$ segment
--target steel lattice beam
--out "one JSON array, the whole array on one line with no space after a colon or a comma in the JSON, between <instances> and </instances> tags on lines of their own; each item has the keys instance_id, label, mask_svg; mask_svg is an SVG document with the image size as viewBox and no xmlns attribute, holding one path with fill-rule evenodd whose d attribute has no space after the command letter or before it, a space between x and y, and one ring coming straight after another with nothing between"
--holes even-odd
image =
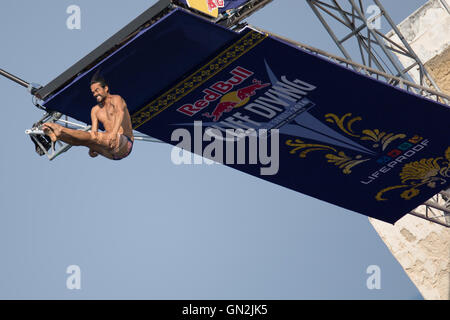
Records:
<instances>
[{"instance_id":1,"label":"steel lattice beam","mask_svg":"<svg viewBox=\"0 0 450 320\"><path fill-rule=\"evenodd\" d=\"M443 94L423 63L406 40L379 0L306 0L309 5L338 47L346 59L340 58L307 46L298 44L302 48L321 55L371 76L384 80L394 85L410 90L429 98L434 95L437 101L449 105L449 97ZM431 199L411 212L411 214L450 228L450 190L439 192ZM392 30L390 35L400 39L400 43L395 42L376 28L375 21L388 26ZM408 73L412 68L418 68L420 77L418 86L411 85L412 80ZM402 66L395 55L403 55L414 61L408 66ZM359 56L351 55L349 49L351 40L358 45ZM368 17L367 13L371 11L375 7L375 13ZM445 8L450 13L448 6L442 1Z\"/></svg>"},{"instance_id":2,"label":"steel lattice beam","mask_svg":"<svg viewBox=\"0 0 450 320\"><path fill-rule=\"evenodd\" d=\"M424 65L404 37L379 0L306 0L312 9L345 57L349 60L360 62L365 65L407 80L412 80L407 72L414 68L418 68L420 75L420 85L429 87L435 90L440 91L438 86ZM396 35L400 40L400 44L393 41L376 28L378 24L392 28L392 35ZM398 60L395 54L404 55L413 61L409 66L403 67ZM351 55L349 49L356 44L360 55Z\"/></svg>"}]
</instances>

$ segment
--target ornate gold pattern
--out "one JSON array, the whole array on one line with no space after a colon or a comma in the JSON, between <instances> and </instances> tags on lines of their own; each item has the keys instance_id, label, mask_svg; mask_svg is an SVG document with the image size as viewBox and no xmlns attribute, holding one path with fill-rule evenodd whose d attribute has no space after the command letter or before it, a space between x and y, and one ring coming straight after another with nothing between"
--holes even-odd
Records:
<instances>
[{"instance_id":1,"label":"ornate gold pattern","mask_svg":"<svg viewBox=\"0 0 450 320\"><path fill-rule=\"evenodd\" d=\"M335 123L342 131L351 136L356 137L360 137L360 135L354 134L352 129L351 127L353 123L363 119L360 117L355 117L349 120L347 124L345 126L345 120L353 114L349 113L345 114L344 116L340 118L336 115L331 113L325 115L326 121L331 123Z\"/></svg>"},{"instance_id":2,"label":"ornate gold pattern","mask_svg":"<svg viewBox=\"0 0 450 320\"><path fill-rule=\"evenodd\" d=\"M337 150L332 147L326 145L316 144L310 144L306 143L299 139L295 139L295 143L291 140L287 140L286 143L289 146L296 147L290 151L291 154L295 154L298 150L304 149L306 149L299 153L299 157L303 158L307 158L306 157L309 152L316 151L333 150L331 151L337 152Z\"/></svg>"},{"instance_id":3,"label":"ornate gold pattern","mask_svg":"<svg viewBox=\"0 0 450 320\"><path fill-rule=\"evenodd\" d=\"M350 174L353 167L361 163L370 160L368 159L361 159L363 156L359 155L354 158L349 157L345 153L341 151L339 152L334 148L330 146L319 144L314 144L306 143L299 139L295 139L295 143L291 140L286 140L286 145L293 147L295 147L289 152L294 155L297 151L302 150L299 154L299 157L303 158L307 157L308 153L315 151L331 151L336 154L329 153L325 155L327 162L332 163L339 167L343 172L345 174Z\"/></svg>"},{"instance_id":4,"label":"ornate gold pattern","mask_svg":"<svg viewBox=\"0 0 450 320\"><path fill-rule=\"evenodd\" d=\"M367 129L362 130L360 135L351 128L355 122L363 120L360 116L352 117L352 113L346 113L341 117L332 113L325 114L325 121L335 124L341 131L350 136L358 138L364 141L373 141L374 143L371 147L376 148L382 147L383 152L394 140L406 138L406 134L398 134L382 132L378 129L371 130ZM300 154L300 158L305 158L309 152L316 151L330 150L334 152L334 154L329 153L325 155L327 162L332 163L339 167L343 172L345 174L350 174L352 168L362 163L371 160L369 159L362 159L362 155L358 155L353 158L340 151L339 152L334 148L326 145L314 144L309 144L297 139L296 143L292 143L292 140L285 141L288 146L296 147L289 153L294 153L300 149L304 149Z\"/></svg>"},{"instance_id":5,"label":"ornate gold pattern","mask_svg":"<svg viewBox=\"0 0 450 320\"><path fill-rule=\"evenodd\" d=\"M400 197L406 200L410 200L420 194L420 189L418 188L425 185L431 188L435 188L439 183L440 185L445 184L450 176L450 147L448 147L444 154L444 157L430 158L412 162L404 165L400 174L401 185L393 186L385 188L378 192L375 198L379 201L383 201L388 200L382 196L392 190L404 188L410 188L400 194Z\"/></svg>"},{"instance_id":6,"label":"ornate gold pattern","mask_svg":"<svg viewBox=\"0 0 450 320\"><path fill-rule=\"evenodd\" d=\"M348 174L352 173L351 168L369 160L370 159L365 159L359 160L363 157L361 155L357 155L354 159L348 156L343 152L341 151L342 152L338 152L338 155L328 154L325 156L328 160L328 162L333 163L341 169L343 169L343 174Z\"/></svg>"},{"instance_id":7,"label":"ornate gold pattern","mask_svg":"<svg viewBox=\"0 0 450 320\"><path fill-rule=\"evenodd\" d=\"M376 143L372 146L377 149L380 145L382 146L382 150L385 150L390 143L397 139L402 139L406 137L406 135L404 134L398 134L394 135L393 133L386 134L386 132L381 132L377 129L371 130L366 129L361 132L366 136L361 136L361 140L370 140L375 142Z\"/></svg>"}]
</instances>

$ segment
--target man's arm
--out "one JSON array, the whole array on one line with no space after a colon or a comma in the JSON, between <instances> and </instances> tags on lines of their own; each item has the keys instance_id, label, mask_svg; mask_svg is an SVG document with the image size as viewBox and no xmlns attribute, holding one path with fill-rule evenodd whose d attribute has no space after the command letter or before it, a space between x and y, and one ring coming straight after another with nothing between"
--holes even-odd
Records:
<instances>
[{"instance_id":1,"label":"man's arm","mask_svg":"<svg viewBox=\"0 0 450 320\"><path fill-rule=\"evenodd\" d=\"M112 104L114 108L114 115L113 128L110 134L111 140L110 146L114 148L116 147L119 142L117 138L117 134L122 124L125 112L125 103L123 99L119 96L115 96L112 101Z\"/></svg>"},{"instance_id":2,"label":"man's arm","mask_svg":"<svg viewBox=\"0 0 450 320\"><path fill-rule=\"evenodd\" d=\"M113 134L117 135L119 129L122 124L125 112L125 103L123 99L119 96L118 96L114 98L112 102L114 107L115 113L113 130L112 131Z\"/></svg>"},{"instance_id":3,"label":"man's arm","mask_svg":"<svg viewBox=\"0 0 450 320\"><path fill-rule=\"evenodd\" d=\"M96 133L98 132L98 119L96 114L97 110L97 106L96 106L91 109L91 135L94 137L96 137Z\"/></svg>"},{"instance_id":4,"label":"man's arm","mask_svg":"<svg viewBox=\"0 0 450 320\"><path fill-rule=\"evenodd\" d=\"M98 119L96 114L97 110L97 106L94 106L91 110L91 136L93 140L96 140L97 138L98 126ZM98 153L89 148L89 154L91 157L95 157L99 154Z\"/></svg>"}]
</instances>

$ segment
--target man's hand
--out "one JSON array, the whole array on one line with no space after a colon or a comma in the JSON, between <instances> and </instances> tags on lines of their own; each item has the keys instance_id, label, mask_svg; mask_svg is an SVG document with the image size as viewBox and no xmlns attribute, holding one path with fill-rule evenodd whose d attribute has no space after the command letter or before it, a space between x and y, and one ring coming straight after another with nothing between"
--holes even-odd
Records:
<instances>
[{"instance_id":1,"label":"man's hand","mask_svg":"<svg viewBox=\"0 0 450 320\"><path fill-rule=\"evenodd\" d=\"M109 142L109 147L114 150L114 149L118 148L119 144L118 134L111 134L108 136Z\"/></svg>"},{"instance_id":2,"label":"man's hand","mask_svg":"<svg viewBox=\"0 0 450 320\"><path fill-rule=\"evenodd\" d=\"M98 153L95 151L91 149L89 149L89 156L91 156L93 158L98 156Z\"/></svg>"},{"instance_id":3,"label":"man's hand","mask_svg":"<svg viewBox=\"0 0 450 320\"><path fill-rule=\"evenodd\" d=\"M90 131L91 139L97 143L99 142L98 133L98 132L90 130L92 131Z\"/></svg>"}]
</instances>

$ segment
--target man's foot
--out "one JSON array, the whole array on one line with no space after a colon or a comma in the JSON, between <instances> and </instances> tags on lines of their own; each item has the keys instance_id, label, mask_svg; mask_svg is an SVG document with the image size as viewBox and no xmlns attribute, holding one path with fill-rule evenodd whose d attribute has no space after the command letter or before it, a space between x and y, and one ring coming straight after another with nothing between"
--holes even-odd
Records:
<instances>
[{"instance_id":1,"label":"man's foot","mask_svg":"<svg viewBox=\"0 0 450 320\"><path fill-rule=\"evenodd\" d=\"M91 157L93 158L98 156L98 152L95 151L91 149L89 149L89 153L90 157Z\"/></svg>"},{"instance_id":2,"label":"man's foot","mask_svg":"<svg viewBox=\"0 0 450 320\"><path fill-rule=\"evenodd\" d=\"M42 125L42 129L46 135L50 137L50 139L54 142L58 139L57 136L58 135L60 130L55 123L45 123Z\"/></svg>"}]
</instances>

